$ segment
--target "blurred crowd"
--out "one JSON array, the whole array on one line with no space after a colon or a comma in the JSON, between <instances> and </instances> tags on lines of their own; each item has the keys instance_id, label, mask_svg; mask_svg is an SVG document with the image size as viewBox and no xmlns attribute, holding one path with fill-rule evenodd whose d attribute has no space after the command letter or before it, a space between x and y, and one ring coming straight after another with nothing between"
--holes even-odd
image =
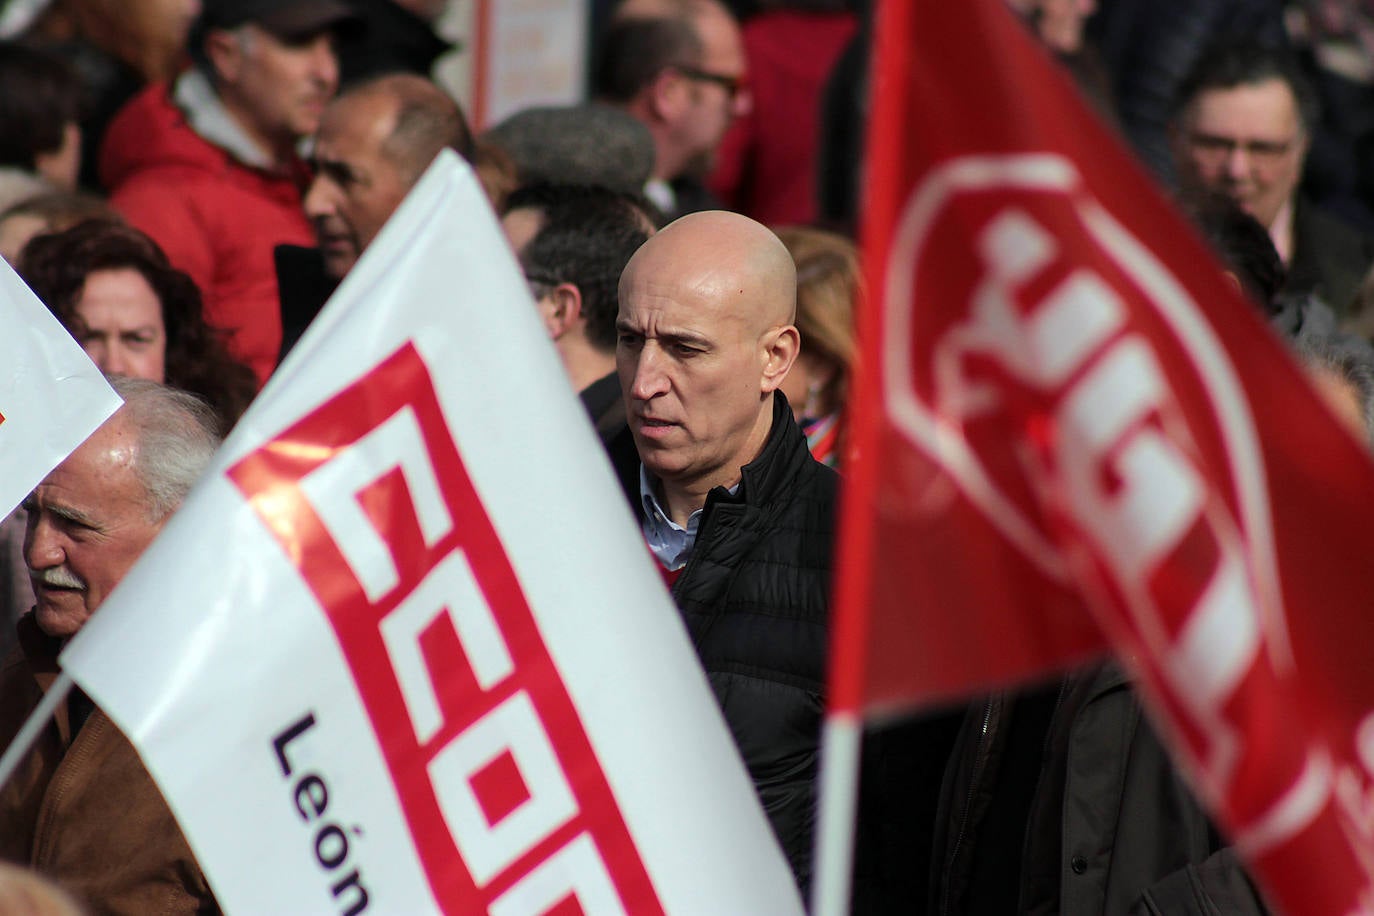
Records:
<instances>
[{"instance_id":1,"label":"blurred crowd","mask_svg":"<svg viewBox=\"0 0 1374 916\"><path fill-rule=\"evenodd\" d=\"M592 0L586 102L529 108L477 131L432 70L451 45L436 31L445 0L7 0L0 12L0 250L102 371L190 392L209 407L217 436L228 433L436 156L449 149L473 166L529 285L532 301L658 557L799 884L808 885L830 560L791 560L829 542L834 482L846 463L845 407L862 281L856 234L862 210L873 4L854 0ZM1339 418L1364 442L1374 437L1374 2L1356 0L1004 0L1214 248L1221 266L1291 347ZM1143 722L1125 676L1109 665L890 732L868 748L856 912L1127 912L1148 897L1160 912L1178 912L1180 869L1230 912L1262 911L1262 902ZM194 911L214 904L201 880L163 897L51 851L86 828L35 819L51 774L0 792L0 856L36 866L102 912ZM41 490L0 527L0 641L16 679L67 636L42 625L47 590L84 591L92 582L45 571L51 508ZM651 301L680 286L674 308L718 281L701 272L709 265L758 294L748 323L715 299L701 304L701 321ZM755 367L732 365L751 399L713 376L724 330L766 342ZM720 540L709 509L735 499L748 508L769 547ZM196 865L180 837L154 839L183 873ZM87 709L52 740L55 767L91 714ZM768 630L715 625L735 613L768 617ZM1074 776L1088 759L1111 761L1097 786ZM693 427L707 410L719 428Z\"/></svg>"}]
</instances>

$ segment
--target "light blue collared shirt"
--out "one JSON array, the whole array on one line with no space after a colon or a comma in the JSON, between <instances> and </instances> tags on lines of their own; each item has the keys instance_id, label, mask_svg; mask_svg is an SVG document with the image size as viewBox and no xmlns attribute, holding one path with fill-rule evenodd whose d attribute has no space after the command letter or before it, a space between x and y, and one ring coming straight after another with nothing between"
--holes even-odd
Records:
<instances>
[{"instance_id":1,"label":"light blue collared shirt","mask_svg":"<svg viewBox=\"0 0 1374 916\"><path fill-rule=\"evenodd\" d=\"M643 511L642 530L646 541L652 553L667 570L676 571L685 566L691 556L704 507L692 512L685 528L672 520L658 500L654 492L653 480L641 463L640 476L640 492ZM740 487L738 483L727 491L732 495L736 495Z\"/></svg>"},{"instance_id":2,"label":"light blue collared shirt","mask_svg":"<svg viewBox=\"0 0 1374 916\"><path fill-rule=\"evenodd\" d=\"M676 571L682 568L690 558L703 510L699 509L690 514L686 528L673 521L660 504L654 492L653 482L648 472L641 463L640 476L640 492L644 515L642 522L642 531L650 550L663 566L670 571Z\"/></svg>"}]
</instances>

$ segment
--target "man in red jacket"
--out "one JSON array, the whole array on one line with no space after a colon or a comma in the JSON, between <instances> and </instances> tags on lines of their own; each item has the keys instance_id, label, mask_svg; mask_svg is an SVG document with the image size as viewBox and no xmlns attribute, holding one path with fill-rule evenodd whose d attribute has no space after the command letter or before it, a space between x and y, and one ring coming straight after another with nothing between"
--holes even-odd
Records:
<instances>
[{"instance_id":1,"label":"man in red jacket","mask_svg":"<svg viewBox=\"0 0 1374 916\"><path fill-rule=\"evenodd\" d=\"M274 368L282 339L273 251L278 244L312 245L313 231L302 211L302 192L311 177L296 148L314 132L339 83L333 33L353 22L350 10L338 0L206 0L190 41L196 65L171 84L155 84L136 96L112 121L101 152L100 173L116 208L163 247L174 265L192 276L204 293L208 321L226 332L231 353L251 365L262 383Z\"/></svg>"}]
</instances>

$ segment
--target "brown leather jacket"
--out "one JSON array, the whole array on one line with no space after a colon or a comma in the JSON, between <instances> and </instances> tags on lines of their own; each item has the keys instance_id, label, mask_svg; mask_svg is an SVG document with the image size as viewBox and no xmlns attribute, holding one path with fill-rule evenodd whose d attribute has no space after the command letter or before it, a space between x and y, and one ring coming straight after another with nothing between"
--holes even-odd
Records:
<instances>
[{"instance_id":1,"label":"brown leather jacket","mask_svg":"<svg viewBox=\"0 0 1374 916\"><path fill-rule=\"evenodd\" d=\"M219 912L207 883L172 814L130 742L97 707L73 735L71 716L73 697L61 706L11 781L0 789L0 858L29 865L53 879L101 914L178 914ZM7 746L58 674L56 656L61 644L38 629L31 612L18 622L19 646L0 670L0 747Z\"/></svg>"}]
</instances>

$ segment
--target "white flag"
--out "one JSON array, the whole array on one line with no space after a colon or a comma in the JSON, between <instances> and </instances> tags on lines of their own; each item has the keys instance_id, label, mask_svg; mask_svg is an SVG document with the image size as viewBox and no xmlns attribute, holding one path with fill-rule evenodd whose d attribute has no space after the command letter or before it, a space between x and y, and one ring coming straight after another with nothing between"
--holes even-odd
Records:
<instances>
[{"instance_id":1,"label":"white flag","mask_svg":"<svg viewBox=\"0 0 1374 916\"><path fill-rule=\"evenodd\" d=\"M0 519L9 514L27 494L115 411L121 403L100 372L69 333L27 287L9 265L0 258Z\"/></svg>"},{"instance_id":2,"label":"white flag","mask_svg":"<svg viewBox=\"0 0 1374 916\"><path fill-rule=\"evenodd\" d=\"M231 912L540 914L575 901L583 913L798 913L799 898L679 620L601 450L532 307L527 288L471 170L446 154L420 182L239 425L208 472L150 550L63 654L62 664L135 742L182 825L221 902Z\"/></svg>"}]
</instances>

